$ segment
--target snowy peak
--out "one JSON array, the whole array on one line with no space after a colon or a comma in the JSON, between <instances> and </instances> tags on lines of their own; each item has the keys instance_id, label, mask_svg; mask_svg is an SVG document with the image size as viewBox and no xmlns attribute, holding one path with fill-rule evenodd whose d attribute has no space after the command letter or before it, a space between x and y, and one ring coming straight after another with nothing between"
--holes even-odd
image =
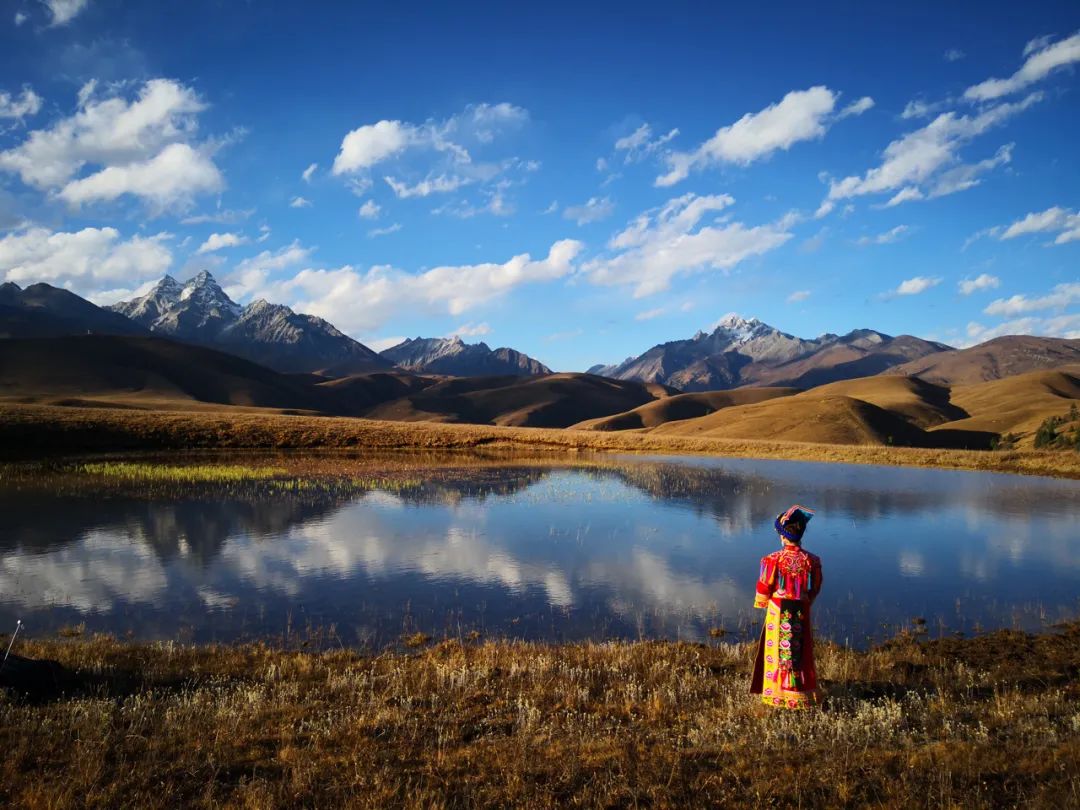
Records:
<instances>
[{"instance_id":1,"label":"snowy peak","mask_svg":"<svg viewBox=\"0 0 1080 810\"><path fill-rule=\"evenodd\" d=\"M486 343L467 344L457 335L447 338L421 338L409 339L380 353L384 359L403 369L419 373L444 374L453 376L512 375L526 376L550 373L550 369L537 361L513 349L503 347L492 351Z\"/></svg>"}]
</instances>

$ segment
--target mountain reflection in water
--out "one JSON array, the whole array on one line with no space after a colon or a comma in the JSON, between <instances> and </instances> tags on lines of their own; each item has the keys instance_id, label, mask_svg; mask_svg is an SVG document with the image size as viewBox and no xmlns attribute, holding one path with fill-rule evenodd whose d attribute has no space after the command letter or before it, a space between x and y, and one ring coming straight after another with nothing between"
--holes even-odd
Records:
<instances>
[{"instance_id":1,"label":"mountain reflection in water","mask_svg":"<svg viewBox=\"0 0 1080 810\"><path fill-rule=\"evenodd\" d=\"M934 470L740 460L605 459L599 462L507 464L430 476L423 466L412 471L413 485L353 492L332 488L291 491L213 490L161 495L0 489L0 623L19 617L39 633L68 624L149 638L231 639L282 635L289 628L332 628L335 640L383 644L417 628L437 636L470 632L547 639L659 636L698 639L719 625L736 634L752 631L751 595L759 557L776 546L772 517L795 501L818 509L806 545L824 558L826 582L816 621L826 635L859 643L924 616L936 632L1033 625L1077 612L1080 560L1073 552L1080 489L1075 482Z\"/></svg>"}]
</instances>

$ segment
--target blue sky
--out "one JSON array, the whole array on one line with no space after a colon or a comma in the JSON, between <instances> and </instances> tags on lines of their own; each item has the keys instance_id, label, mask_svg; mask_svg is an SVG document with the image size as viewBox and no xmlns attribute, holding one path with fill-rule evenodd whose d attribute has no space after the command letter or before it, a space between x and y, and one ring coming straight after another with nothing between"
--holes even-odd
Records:
<instances>
[{"instance_id":1,"label":"blue sky","mask_svg":"<svg viewBox=\"0 0 1080 810\"><path fill-rule=\"evenodd\" d=\"M377 349L402 336L456 335L520 349L558 369L574 370L636 354L658 342L689 336L734 311L804 337L865 327L968 345L998 334L1022 332L1080 337L1080 149L1080 7L1075 2L910 4L901 10L845 3L703 10L700 4L452 4L377 4L253 2L122 3L117 0L4 0L0 5L0 280L54 283L108 304L169 272L181 279L208 268L240 302L262 297L322 316Z\"/></svg>"}]
</instances>

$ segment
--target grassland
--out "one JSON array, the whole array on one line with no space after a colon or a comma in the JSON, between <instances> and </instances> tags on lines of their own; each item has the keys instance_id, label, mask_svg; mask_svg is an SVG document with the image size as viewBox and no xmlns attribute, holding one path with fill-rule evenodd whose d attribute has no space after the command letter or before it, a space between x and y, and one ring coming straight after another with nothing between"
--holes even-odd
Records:
<instances>
[{"instance_id":1,"label":"grassland","mask_svg":"<svg viewBox=\"0 0 1080 810\"><path fill-rule=\"evenodd\" d=\"M546 807L1064 807L1080 803L1080 625L1041 636L1002 631L982 638L921 641L910 635L865 653L822 644L818 666L830 696L825 711L795 714L763 709L746 695L750 650L747 645L649 642L550 646L459 640L365 656L346 650L316 652L266 647L126 643L104 637L20 643L20 653L55 659L78 674L67 695L47 700L0 696L0 802L9 807L297 807Z\"/></svg>"},{"instance_id":2,"label":"grassland","mask_svg":"<svg viewBox=\"0 0 1080 810\"><path fill-rule=\"evenodd\" d=\"M29 405L0 405L0 457L11 459L121 451L167 451L201 449L322 450L359 450L371 452L399 450L469 450L503 448L559 453L593 451L687 454L945 468L1080 478L1080 454L1070 451L1019 449L1004 451L975 451L700 437L670 436L630 431L613 432L389 422L350 418L320 417L259 413L145 411Z\"/></svg>"}]
</instances>

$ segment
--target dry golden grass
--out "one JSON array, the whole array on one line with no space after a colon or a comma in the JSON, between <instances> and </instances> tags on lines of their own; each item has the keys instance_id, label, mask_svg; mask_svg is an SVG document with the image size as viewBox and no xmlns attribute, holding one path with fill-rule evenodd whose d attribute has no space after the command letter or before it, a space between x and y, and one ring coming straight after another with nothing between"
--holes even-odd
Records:
<instances>
[{"instance_id":1,"label":"dry golden grass","mask_svg":"<svg viewBox=\"0 0 1080 810\"><path fill-rule=\"evenodd\" d=\"M550 452L604 451L684 454L944 468L1080 478L1080 453L1061 451L1018 450L994 452L753 440L673 437L651 434L371 421L363 419L254 414L129 411L4 404L0 408L0 454L7 458L34 458L47 454L74 454L133 450L252 449L474 450L484 448L511 448Z\"/></svg>"},{"instance_id":2,"label":"dry golden grass","mask_svg":"<svg viewBox=\"0 0 1080 810\"><path fill-rule=\"evenodd\" d=\"M749 404L798 393L798 388L769 388L763 387L731 390L688 393L667 396L621 413L582 421L570 427L577 429L602 430L623 430L655 427L673 421L699 417L726 408Z\"/></svg>"},{"instance_id":3,"label":"dry golden grass","mask_svg":"<svg viewBox=\"0 0 1080 810\"><path fill-rule=\"evenodd\" d=\"M830 696L824 711L793 713L765 710L746 695L750 654L748 645L697 645L656 642L560 645L447 641L415 652L405 649L367 657L345 650L311 653L256 645L195 647L170 644L135 645L104 638L26 643L19 651L58 660L81 675L70 695L42 702L0 697L0 800L7 806L40 807L567 807L1047 807L1075 806L1080 798L1080 690L1080 627L1072 625L1058 635L1034 636L1005 632L974 640L918 641L909 636L866 654L821 644L818 667Z\"/></svg>"}]
</instances>

